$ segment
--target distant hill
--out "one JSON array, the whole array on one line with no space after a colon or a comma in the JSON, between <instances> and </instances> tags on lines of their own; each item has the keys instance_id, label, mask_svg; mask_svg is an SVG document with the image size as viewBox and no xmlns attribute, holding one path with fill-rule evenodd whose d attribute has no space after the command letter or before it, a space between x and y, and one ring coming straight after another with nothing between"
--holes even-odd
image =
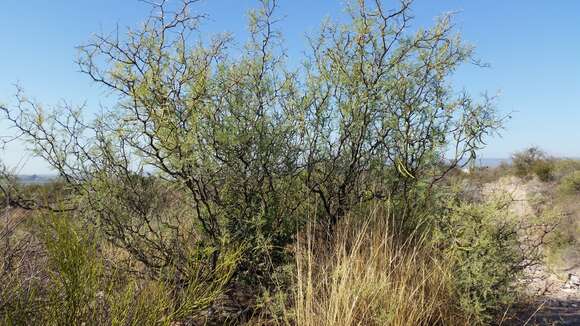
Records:
<instances>
[{"instance_id":1,"label":"distant hill","mask_svg":"<svg viewBox=\"0 0 580 326\"><path fill-rule=\"evenodd\" d=\"M511 164L511 158L482 158L476 160L476 166L481 167L488 167L492 168L500 166L502 163L507 164Z\"/></svg>"},{"instance_id":2,"label":"distant hill","mask_svg":"<svg viewBox=\"0 0 580 326\"><path fill-rule=\"evenodd\" d=\"M31 175L18 175L17 178L18 181L24 184L42 184L50 182L56 179L58 177L55 175L37 174L33 174Z\"/></svg>"}]
</instances>

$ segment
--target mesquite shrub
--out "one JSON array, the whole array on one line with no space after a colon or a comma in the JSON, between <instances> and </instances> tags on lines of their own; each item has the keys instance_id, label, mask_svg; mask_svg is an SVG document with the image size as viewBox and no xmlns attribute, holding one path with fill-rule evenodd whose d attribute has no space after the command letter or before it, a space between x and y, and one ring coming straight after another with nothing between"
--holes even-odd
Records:
<instances>
[{"instance_id":1,"label":"mesquite shrub","mask_svg":"<svg viewBox=\"0 0 580 326\"><path fill-rule=\"evenodd\" d=\"M290 69L280 30L283 25L276 13L277 1L263 0L249 15L249 40L240 48L231 34L208 35L203 29L205 15L195 13L196 0L184 0L179 3L164 1L152 5L152 13L140 27L97 36L80 48L79 69L118 101L90 119L88 108L71 106L45 107L25 96L19 87L14 104L0 106L2 114L37 156L47 160L68 188L67 196L59 204L59 209L80 211L114 245L124 249L144 265L150 275L163 275L162 271L170 267L179 273L175 284L188 284L190 260L198 260L196 274L212 275L232 248L244 248L227 283L234 285L270 286L272 271L289 260L287 248L306 218L314 218L325 226L330 237L339 219L363 202L392 200L401 232L414 229L436 196L438 183L454 168L467 163L503 121L495 113L492 97L478 101L451 88L450 77L461 64L475 62L472 49L455 32L449 15L424 30L412 26L411 2L404 0L392 10L379 0L351 2L346 8L350 18L347 22L324 22L318 34L308 36L309 46L300 68ZM5 197L15 199L12 187L2 186Z\"/></svg>"}]
</instances>

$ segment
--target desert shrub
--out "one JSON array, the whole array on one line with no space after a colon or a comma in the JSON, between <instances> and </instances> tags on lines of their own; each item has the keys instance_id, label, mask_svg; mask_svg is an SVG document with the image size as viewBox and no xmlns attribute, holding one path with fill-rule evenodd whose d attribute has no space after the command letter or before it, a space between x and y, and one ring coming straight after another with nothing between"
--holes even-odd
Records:
<instances>
[{"instance_id":1,"label":"desert shrub","mask_svg":"<svg viewBox=\"0 0 580 326\"><path fill-rule=\"evenodd\" d=\"M154 279L147 279L143 280L132 276L124 282L116 282L114 287L102 293L103 301L107 306L107 311L104 312L104 322L114 325L171 325L175 323L188 323L211 320L214 316L204 316L205 310L220 296L224 293L223 285L227 283L222 279L214 282L209 288L207 280L197 283L191 280L185 288L176 287L173 282Z\"/></svg>"},{"instance_id":2,"label":"desert shrub","mask_svg":"<svg viewBox=\"0 0 580 326\"><path fill-rule=\"evenodd\" d=\"M73 324L81 320L91 320L97 309L94 300L100 284L103 266L98 254L96 241L88 237L89 233L82 230L72 223L69 216L61 216L54 214L41 216L39 227L43 229L38 236L43 241L47 257L48 279L49 283L47 296L48 302L43 312L47 324Z\"/></svg>"},{"instance_id":3,"label":"desert shrub","mask_svg":"<svg viewBox=\"0 0 580 326\"><path fill-rule=\"evenodd\" d=\"M81 108L67 107L41 112L39 104L28 99L18 88L15 108L2 107L3 116L24 134L23 138L71 184L91 194L84 183L99 174L139 174L134 167L149 167L162 177L180 186L190 197L198 226L215 244L224 233L234 240L268 241L255 246L274 249L273 258L281 253L274 250L289 243L295 230L291 228L302 216L297 205L318 197L320 219L333 225L358 202L400 196L401 219L410 220L430 196L425 195L452 169L472 159L486 137L501 124L502 119L496 116L492 97L477 102L466 93L456 96L447 81L456 68L472 60L473 48L454 35L451 17L445 16L432 26L417 33L409 28L410 4L404 1L393 16L385 16L386 8L380 1L355 3L347 7L350 18L346 23L327 21L316 37L310 38L311 46L303 68L293 71L285 66L286 53L275 25L276 1L261 1L261 6L250 14L250 38L245 47L230 47L231 37L220 35L209 41L201 36L198 43L191 41L200 31L201 17L188 14L194 1L184 1L184 6L153 5L155 10L174 14L167 17L151 16L140 29L132 29L123 39L100 35L88 45L80 48L79 69L97 83L119 96L119 103L94 121L84 121Z\"/></svg>"},{"instance_id":4,"label":"desert shrub","mask_svg":"<svg viewBox=\"0 0 580 326\"><path fill-rule=\"evenodd\" d=\"M533 165L535 162L544 158L544 154L539 148L535 147L531 147L523 151L512 154L512 164L514 168L514 172L516 176L521 177L526 177L531 174Z\"/></svg>"},{"instance_id":5,"label":"desert shrub","mask_svg":"<svg viewBox=\"0 0 580 326\"><path fill-rule=\"evenodd\" d=\"M576 171L580 171L580 160L574 159L570 159L562 158L564 159L559 159L555 160L555 176L557 180L559 180L563 177L572 173Z\"/></svg>"},{"instance_id":6,"label":"desert shrub","mask_svg":"<svg viewBox=\"0 0 580 326\"><path fill-rule=\"evenodd\" d=\"M196 0L174 5L168 1L151 2L153 13L144 24L127 32L98 35L87 45L80 47L79 68L89 78L112 93L119 102L107 108L93 120L83 116L83 107L70 106L47 108L30 99L18 87L14 106L0 106L4 119L17 130L36 155L46 160L59 174L66 187L66 205L115 247L122 249L141 265L138 271L155 281L186 292L191 286L209 289L211 299L223 289L245 289L258 292L272 290L276 283L272 278L293 260L288 250L314 206L314 219L326 227L326 240L332 239L335 225L364 205L390 199L398 233L411 235L419 225L428 228L425 217L434 216L431 206L438 201L439 186L449 172L472 161L488 135L501 125L502 118L497 116L492 97L475 101L469 94L456 92L449 81L456 68L473 60L473 48L455 35L451 16L441 17L432 27L416 30L410 27L410 2L404 1L391 13L381 1L357 1L346 7L350 20L324 23L317 35L309 38L309 52L300 68L290 69L286 63L287 54L275 22L277 2L264 0L249 16L249 39L242 47L236 44L230 35L208 36L202 29L203 16L189 13ZM34 206L35 200L15 196L14 188L0 185L5 197ZM208 306L212 300L191 303L194 311ZM74 286L74 269L62 266ZM407 268L416 260L409 258Z\"/></svg>"},{"instance_id":7,"label":"desert shrub","mask_svg":"<svg viewBox=\"0 0 580 326\"><path fill-rule=\"evenodd\" d=\"M461 309L472 318L473 322L480 324L488 324L504 308L515 301L517 282L524 268L534 261L534 257L523 251L518 236L518 225L510 219L505 203L484 203L480 204L461 204L450 209L448 213L442 219L435 241L439 245L444 247L443 252L450 261L453 278L453 282Z\"/></svg>"},{"instance_id":8,"label":"desert shrub","mask_svg":"<svg viewBox=\"0 0 580 326\"><path fill-rule=\"evenodd\" d=\"M562 178L558 187L558 191L563 194L568 195L575 195L580 193L580 170L574 172Z\"/></svg>"},{"instance_id":9,"label":"desert shrub","mask_svg":"<svg viewBox=\"0 0 580 326\"><path fill-rule=\"evenodd\" d=\"M580 204L577 197L580 193L580 169L578 169L578 161L569 160L563 162L559 169L560 177L558 185L554 194L554 204L558 219L558 225L548 237L547 254L547 260L548 264L558 270L566 269L571 267L570 262L576 261L576 257L580 251L580 221L578 217L580 216ZM568 275L561 275L565 277Z\"/></svg>"},{"instance_id":10,"label":"desert shrub","mask_svg":"<svg viewBox=\"0 0 580 326\"><path fill-rule=\"evenodd\" d=\"M535 162L532 169L533 173L538 177L540 181L546 182L551 181L554 179L554 165L552 161L550 160L540 160L542 161Z\"/></svg>"},{"instance_id":11,"label":"desert shrub","mask_svg":"<svg viewBox=\"0 0 580 326\"><path fill-rule=\"evenodd\" d=\"M571 262L576 261L578 253L580 250L580 224L577 219L577 211L572 214L560 215L559 225L547 236L547 244L545 249L546 253L546 262L548 266L552 267L564 277L568 276L561 271L572 267Z\"/></svg>"},{"instance_id":12,"label":"desert shrub","mask_svg":"<svg viewBox=\"0 0 580 326\"><path fill-rule=\"evenodd\" d=\"M106 316L105 309L97 299L98 289L107 287L109 283L104 275L104 262L97 250L97 242L90 236L91 232L87 231L71 221L70 217L65 214L35 214L27 214L27 222L18 224L18 233L23 235L26 242L21 250L13 255L19 263L8 269L4 269L2 276L4 281L0 297L0 319L10 325L42 324L47 325L78 324L82 322L96 324ZM12 233L11 241L17 241L19 237Z\"/></svg>"},{"instance_id":13,"label":"desert shrub","mask_svg":"<svg viewBox=\"0 0 580 326\"><path fill-rule=\"evenodd\" d=\"M512 154L512 163L515 175L521 178L525 178L530 176L535 175L542 181L544 182L553 180L555 167L553 159L549 158L547 154L537 147L531 147L523 151Z\"/></svg>"},{"instance_id":14,"label":"desert shrub","mask_svg":"<svg viewBox=\"0 0 580 326\"><path fill-rule=\"evenodd\" d=\"M39 324L54 325L83 323L89 325L111 324L118 325L168 324L175 322L195 320L223 294L235 270L239 258L244 249L240 248L223 252L210 274L205 265L211 252L199 252L199 247L190 246L186 266L168 266L155 272L132 258L127 263L118 250L108 254L104 251L105 239L90 225L82 225L80 220L63 213L26 214L27 219L14 219L13 224L1 224L0 269L0 321L8 325Z\"/></svg>"}]
</instances>

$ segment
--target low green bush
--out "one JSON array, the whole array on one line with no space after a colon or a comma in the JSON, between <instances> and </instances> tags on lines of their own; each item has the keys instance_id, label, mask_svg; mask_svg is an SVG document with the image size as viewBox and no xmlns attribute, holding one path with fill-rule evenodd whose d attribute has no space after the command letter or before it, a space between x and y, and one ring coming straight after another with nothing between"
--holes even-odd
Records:
<instances>
[{"instance_id":1,"label":"low green bush","mask_svg":"<svg viewBox=\"0 0 580 326\"><path fill-rule=\"evenodd\" d=\"M167 266L154 273L146 268L126 251L115 249L92 227L83 224L69 213L41 213L27 215L27 223L17 223L15 230L9 230L6 225L0 224L0 237L6 237L0 246L0 324L13 325L41 324L46 325L169 325L176 322L190 322L202 319L205 312L216 300L224 295L225 287L233 276L244 247L229 249L224 245L214 268L210 271L205 267L211 252L199 252L194 245L184 249L186 265Z\"/></svg>"},{"instance_id":2,"label":"low green bush","mask_svg":"<svg viewBox=\"0 0 580 326\"><path fill-rule=\"evenodd\" d=\"M80 320L91 320L96 313L95 296L101 285L101 277L104 266L97 252L97 244L89 238L88 233L80 229L71 222L69 216L60 216L52 214L48 216L42 216L46 221L41 223L42 232L39 236L44 242L48 259L49 277L50 286L48 292L49 304L45 307L44 316L48 319L46 324L57 324L62 323L71 325Z\"/></svg>"},{"instance_id":3,"label":"low green bush","mask_svg":"<svg viewBox=\"0 0 580 326\"><path fill-rule=\"evenodd\" d=\"M568 175L563 178L562 179L558 187L558 191L563 194L567 195L571 195L580 194L580 170L578 170Z\"/></svg>"},{"instance_id":4,"label":"low green bush","mask_svg":"<svg viewBox=\"0 0 580 326\"><path fill-rule=\"evenodd\" d=\"M540 181L545 182L552 181L554 178L554 165L552 161L548 160L546 160L536 161L532 168L533 173L538 177Z\"/></svg>"},{"instance_id":5,"label":"low green bush","mask_svg":"<svg viewBox=\"0 0 580 326\"><path fill-rule=\"evenodd\" d=\"M554 173L556 179L559 180L567 176L576 171L580 171L580 160L576 159L559 159L554 161L555 169Z\"/></svg>"},{"instance_id":6,"label":"low green bush","mask_svg":"<svg viewBox=\"0 0 580 326\"><path fill-rule=\"evenodd\" d=\"M38 277L25 277L20 269L13 270L8 273L1 262L0 267L2 271L0 278L0 324L7 325L19 325L42 324L39 311L42 307L42 303L39 300L43 294L43 287Z\"/></svg>"},{"instance_id":7,"label":"low green bush","mask_svg":"<svg viewBox=\"0 0 580 326\"><path fill-rule=\"evenodd\" d=\"M450 262L454 276L454 284L461 310L470 316L474 323L481 324L488 324L505 306L514 303L516 282L520 276L525 264L525 255L521 252L516 231L516 224L506 217L508 212L504 205L497 203L486 203L482 204L464 204L454 205L440 221L435 242L443 249L443 253Z\"/></svg>"},{"instance_id":8,"label":"low green bush","mask_svg":"<svg viewBox=\"0 0 580 326\"><path fill-rule=\"evenodd\" d=\"M515 175L521 178L527 178L533 175L537 176L541 181L545 182L553 180L555 167L554 160L548 157L548 155L540 149L536 147L531 147L527 149L512 155L512 163Z\"/></svg>"}]
</instances>

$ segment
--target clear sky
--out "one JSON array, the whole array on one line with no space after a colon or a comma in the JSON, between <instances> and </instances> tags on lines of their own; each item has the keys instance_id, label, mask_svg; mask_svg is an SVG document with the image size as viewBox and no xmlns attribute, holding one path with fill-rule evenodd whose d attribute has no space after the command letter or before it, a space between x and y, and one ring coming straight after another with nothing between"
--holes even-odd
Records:
<instances>
[{"instance_id":1,"label":"clear sky","mask_svg":"<svg viewBox=\"0 0 580 326\"><path fill-rule=\"evenodd\" d=\"M502 113L512 112L512 119L508 122L501 138L492 139L480 156L488 158L505 158L515 151L530 145L538 145L554 155L580 157L580 1L502 0L416 0L414 4L415 27L432 25L435 17L450 11L457 12L456 23L465 40L476 46L478 57L490 64L491 68L462 67L453 78L458 90L465 88L474 95L487 91L492 94L500 92L498 107ZM14 93L13 84L17 82L24 87L28 95L46 104L53 104L61 100L77 103L87 102L90 108L97 108L100 102L107 102L106 93L91 83L87 77L77 72L75 47L89 40L92 33L101 31L110 32L117 26L133 26L144 19L148 12L148 7L138 0L3 0L0 12L0 103L10 103ZM341 17L343 0L280 0L281 6L279 13L285 17L280 27L284 33L291 59L298 56L305 47L305 33L315 31L324 17ZM243 38L245 34L246 11L257 3L251 0L205 0L199 8L210 16L207 28L209 32L231 32ZM23 160L26 164L20 173L47 173L48 169L43 163L27 157L19 145L13 145L0 154L1 159L11 165ZM5 125L0 123L0 135L10 134Z\"/></svg>"}]
</instances>

